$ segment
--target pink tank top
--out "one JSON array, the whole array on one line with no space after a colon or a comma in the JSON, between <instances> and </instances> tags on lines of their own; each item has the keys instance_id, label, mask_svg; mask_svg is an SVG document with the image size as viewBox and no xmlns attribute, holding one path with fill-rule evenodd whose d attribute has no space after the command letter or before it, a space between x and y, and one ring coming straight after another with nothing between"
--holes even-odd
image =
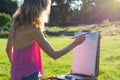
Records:
<instances>
[{"instance_id":1,"label":"pink tank top","mask_svg":"<svg viewBox=\"0 0 120 80\"><path fill-rule=\"evenodd\" d=\"M25 77L29 76L34 73L36 72L40 72L39 73L38 77L41 77L43 74L42 59L41 54L41 50L39 46L36 41L33 41L33 43L27 47L23 49L18 49L14 48L13 53L13 61L11 69L11 74L12 80L20 80Z\"/></svg>"}]
</instances>

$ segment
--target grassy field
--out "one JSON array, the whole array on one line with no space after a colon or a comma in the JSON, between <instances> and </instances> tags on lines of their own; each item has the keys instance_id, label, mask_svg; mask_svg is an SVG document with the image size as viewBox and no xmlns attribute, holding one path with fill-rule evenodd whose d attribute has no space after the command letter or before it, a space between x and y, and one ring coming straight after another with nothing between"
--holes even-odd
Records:
<instances>
[{"instance_id":1,"label":"grassy field","mask_svg":"<svg viewBox=\"0 0 120 80\"><path fill-rule=\"evenodd\" d=\"M120 80L120 36L103 36L101 39L100 61L100 70L98 78L100 80ZM44 76L47 77L59 74L62 74L70 72L71 68L71 59L72 51L70 52L64 56L55 61L53 60L49 57L43 52L43 56L44 72ZM0 46L1 44L0 49L0 80L11 80L10 77L10 64L8 60L7 56L5 52L6 39L4 39L0 38ZM51 43L55 49L60 49L64 46L65 46L71 42L72 41L71 37L61 36L59 37L48 37L48 39ZM66 42L63 41L65 40Z\"/></svg>"},{"instance_id":2,"label":"grassy field","mask_svg":"<svg viewBox=\"0 0 120 80\"><path fill-rule=\"evenodd\" d=\"M114 29L109 28L111 29L107 32L103 31L105 30L101 28L97 31L102 31L101 45L100 52L100 69L98 79L101 80L120 80L120 38L119 34L115 35L116 33L113 32L113 33L108 32ZM69 52L69 53L55 61L49 57L43 52L43 58L44 72L44 76L47 77L59 74L62 74L69 73L71 69L71 63L72 51ZM11 66L8 60L8 58L6 54L5 49L7 39L5 38L0 38L0 80L11 80L10 77L10 66ZM67 45L68 44L73 41L72 36L64 36L63 35L56 37L55 36L49 37L51 36L47 36L47 38L56 50L60 49ZM70 28L69 28L65 30L68 31L77 31ZM106 33L109 33L109 35L104 34ZM114 31L118 30L119 33L119 29L117 29ZM113 36L112 34L115 33ZM96 30L98 29L97 27ZM91 28L90 26L89 28ZM51 30L50 28L49 30ZM61 30L63 30L62 28ZM56 31L56 28L55 29Z\"/></svg>"}]
</instances>

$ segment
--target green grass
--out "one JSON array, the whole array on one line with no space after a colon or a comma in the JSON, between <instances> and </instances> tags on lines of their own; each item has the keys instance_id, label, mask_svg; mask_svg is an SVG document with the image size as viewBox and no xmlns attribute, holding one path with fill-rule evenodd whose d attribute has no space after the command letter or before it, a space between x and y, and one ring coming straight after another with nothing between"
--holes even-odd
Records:
<instances>
[{"instance_id":1,"label":"green grass","mask_svg":"<svg viewBox=\"0 0 120 80\"><path fill-rule=\"evenodd\" d=\"M1 39L0 37L0 80L10 80L10 64L7 57L5 50L6 43L6 39Z\"/></svg>"},{"instance_id":2,"label":"green grass","mask_svg":"<svg viewBox=\"0 0 120 80\"><path fill-rule=\"evenodd\" d=\"M100 74L99 79L102 80L120 80L120 36L104 36L103 38L102 36L101 43L101 49L100 52L101 50L100 54L101 52L100 57Z\"/></svg>"},{"instance_id":3,"label":"green grass","mask_svg":"<svg viewBox=\"0 0 120 80\"><path fill-rule=\"evenodd\" d=\"M101 40L100 57L100 69L98 79L101 80L120 80L120 36L102 36ZM62 74L69 73L71 69L71 63L72 51L69 52L69 53L55 61L49 57L43 52L43 58L44 72L44 76L47 77L59 74ZM10 66L11 66L8 60L5 50L6 42L8 40L1 38L0 39L0 80L11 80L10 77ZM68 44L72 41L73 41L72 37L63 36L55 37L50 37L48 36L47 38L56 50L60 49L67 45Z\"/></svg>"}]
</instances>

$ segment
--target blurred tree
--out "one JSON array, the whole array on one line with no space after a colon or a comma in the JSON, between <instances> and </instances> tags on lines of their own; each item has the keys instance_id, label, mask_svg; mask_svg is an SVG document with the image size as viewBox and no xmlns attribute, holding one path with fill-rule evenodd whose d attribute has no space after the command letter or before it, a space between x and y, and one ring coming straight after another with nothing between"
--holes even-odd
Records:
<instances>
[{"instance_id":1,"label":"blurred tree","mask_svg":"<svg viewBox=\"0 0 120 80\"><path fill-rule=\"evenodd\" d=\"M0 30L7 29L8 31L11 23L11 21L12 19L10 15L5 13L0 13Z\"/></svg>"},{"instance_id":2,"label":"blurred tree","mask_svg":"<svg viewBox=\"0 0 120 80\"><path fill-rule=\"evenodd\" d=\"M95 11L94 12L95 16L93 16L99 18L100 21L107 19L111 21L118 20L120 20L120 15L119 17L120 11L119 12L120 6L120 2L117 2L117 0L94 0L96 5Z\"/></svg>"},{"instance_id":3,"label":"blurred tree","mask_svg":"<svg viewBox=\"0 0 120 80\"><path fill-rule=\"evenodd\" d=\"M120 2L117 2L117 0L81 0L82 2L80 11L78 11L77 15L72 19L71 23L76 24L89 24L96 23L100 23L104 20L106 20L106 19L111 21L120 20L120 14L119 16L120 12L120 9L119 11L120 7Z\"/></svg>"},{"instance_id":4,"label":"blurred tree","mask_svg":"<svg viewBox=\"0 0 120 80\"><path fill-rule=\"evenodd\" d=\"M72 19L71 23L75 25L84 24L88 24L92 23L92 19L91 21L92 16L91 16L93 11L95 7L95 3L94 0L81 0L81 3L80 8L81 6L80 10L75 11L78 12L76 14Z\"/></svg>"},{"instance_id":5,"label":"blurred tree","mask_svg":"<svg viewBox=\"0 0 120 80\"><path fill-rule=\"evenodd\" d=\"M51 1L55 4L53 5L52 5L50 19L50 23L52 23L54 25L65 25L68 21L69 23L69 18L70 16L69 15L70 11L69 10L70 6L69 5L66 1L67 0L53 0Z\"/></svg>"},{"instance_id":6,"label":"blurred tree","mask_svg":"<svg viewBox=\"0 0 120 80\"><path fill-rule=\"evenodd\" d=\"M8 0L0 0L0 12L3 13L4 13L12 15L14 13L18 6L17 7L17 2L16 1Z\"/></svg>"},{"instance_id":7,"label":"blurred tree","mask_svg":"<svg viewBox=\"0 0 120 80\"><path fill-rule=\"evenodd\" d=\"M53 4L51 9L50 22L51 24L56 25L68 25L73 17L74 17L75 13L75 10L76 12L78 8L77 7L75 8L72 7L73 3L74 5L78 5L73 2L78 1L80 0L52 0L52 4Z\"/></svg>"},{"instance_id":8,"label":"blurred tree","mask_svg":"<svg viewBox=\"0 0 120 80\"><path fill-rule=\"evenodd\" d=\"M93 10L95 7L95 5L94 0L81 0L82 2L81 7L81 11L79 13L81 23L91 23L91 14Z\"/></svg>"}]
</instances>

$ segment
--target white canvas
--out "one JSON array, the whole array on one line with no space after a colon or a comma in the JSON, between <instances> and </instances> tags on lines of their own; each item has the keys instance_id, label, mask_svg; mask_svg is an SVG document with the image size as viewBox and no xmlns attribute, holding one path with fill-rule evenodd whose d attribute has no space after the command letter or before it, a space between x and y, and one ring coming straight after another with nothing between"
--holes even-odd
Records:
<instances>
[{"instance_id":1,"label":"white canvas","mask_svg":"<svg viewBox=\"0 0 120 80\"><path fill-rule=\"evenodd\" d=\"M91 76L95 76L96 59L97 53L98 42L98 38L99 36L97 32L93 32L95 33L90 33L86 34L86 38L84 42L73 49L72 62L72 73L81 74L83 74ZM76 33L75 36L78 35L82 34L82 32L78 32L80 33Z\"/></svg>"}]
</instances>

